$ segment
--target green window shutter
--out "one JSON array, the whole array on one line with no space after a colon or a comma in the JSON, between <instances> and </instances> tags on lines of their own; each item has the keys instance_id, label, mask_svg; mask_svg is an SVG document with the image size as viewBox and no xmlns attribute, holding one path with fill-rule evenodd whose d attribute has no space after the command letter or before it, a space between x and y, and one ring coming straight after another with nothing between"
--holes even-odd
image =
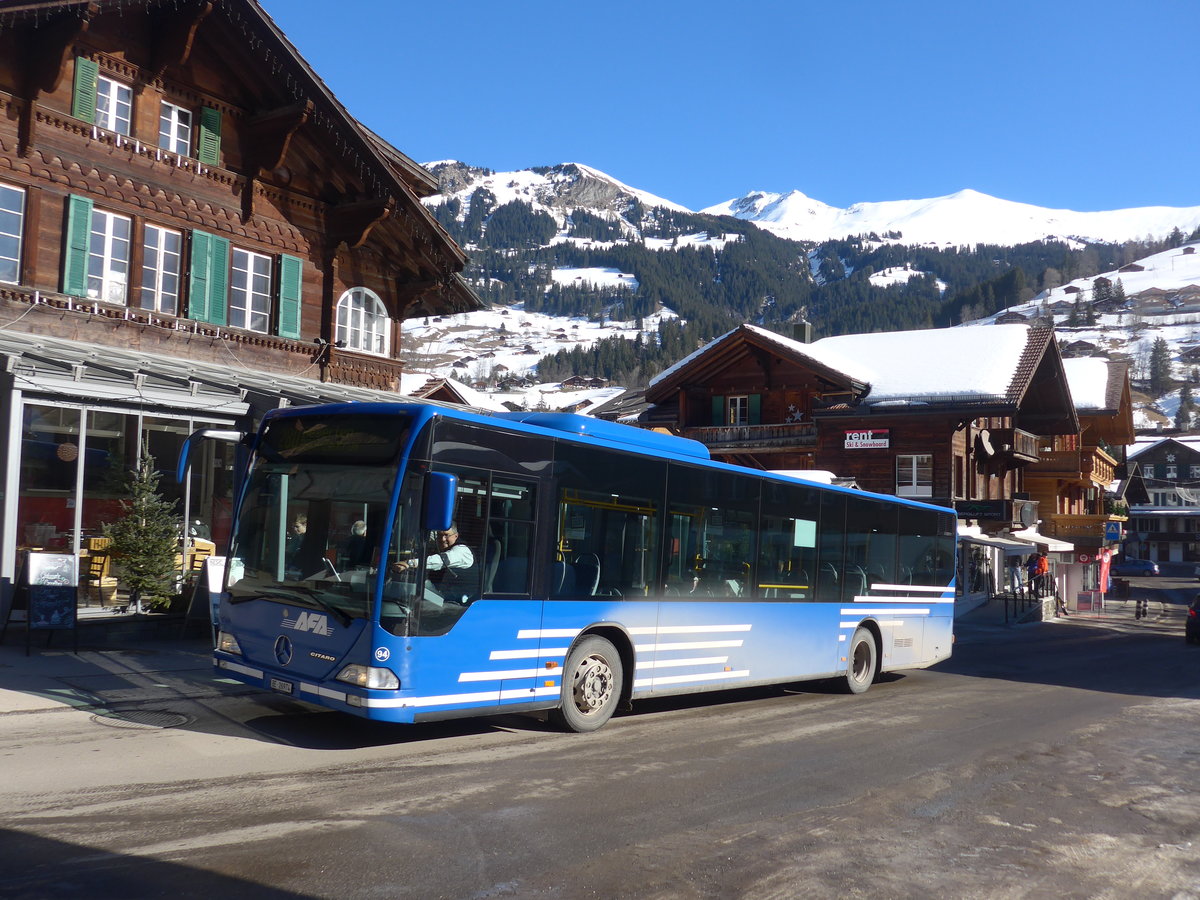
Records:
<instances>
[{"instance_id":1,"label":"green window shutter","mask_svg":"<svg viewBox=\"0 0 1200 900\"><path fill-rule=\"evenodd\" d=\"M63 268L63 293L74 296L87 297L87 286L88 262L93 204L91 200L82 196L70 195L67 202L67 222Z\"/></svg>"},{"instance_id":2,"label":"green window shutter","mask_svg":"<svg viewBox=\"0 0 1200 900\"><path fill-rule=\"evenodd\" d=\"M98 76L98 63L83 57L76 57L71 115L75 117L94 124L96 119L96 111Z\"/></svg>"},{"instance_id":3,"label":"green window shutter","mask_svg":"<svg viewBox=\"0 0 1200 900\"><path fill-rule=\"evenodd\" d=\"M227 323L229 269L230 263L230 242L226 239L210 235L211 248L209 272L209 323L223 327Z\"/></svg>"},{"instance_id":4,"label":"green window shutter","mask_svg":"<svg viewBox=\"0 0 1200 900\"><path fill-rule=\"evenodd\" d=\"M202 322L208 322L209 309L208 296L209 292L208 277L210 262L212 236L200 231L193 231L191 237L191 249L189 279L188 315L191 319Z\"/></svg>"},{"instance_id":5,"label":"green window shutter","mask_svg":"<svg viewBox=\"0 0 1200 900\"><path fill-rule=\"evenodd\" d=\"M188 314L194 320L216 325L225 325L227 321L227 301L229 246L228 240L199 231L192 231L191 247Z\"/></svg>"},{"instance_id":6,"label":"green window shutter","mask_svg":"<svg viewBox=\"0 0 1200 900\"><path fill-rule=\"evenodd\" d=\"M300 338L302 283L302 262L299 258L281 255L278 330L279 337Z\"/></svg>"},{"instance_id":7,"label":"green window shutter","mask_svg":"<svg viewBox=\"0 0 1200 900\"><path fill-rule=\"evenodd\" d=\"M715 395L712 399L712 424L718 426L726 424L724 418L725 404L724 397Z\"/></svg>"},{"instance_id":8,"label":"green window shutter","mask_svg":"<svg viewBox=\"0 0 1200 900\"><path fill-rule=\"evenodd\" d=\"M220 165L221 137L221 115L218 109L211 107L201 107L197 147L197 157L200 162L210 165Z\"/></svg>"},{"instance_id":9,"label":"green window shutter","mask_svg":"<svg viewBox=\"0 0 1200 900\"><path fill-rule=\"evenodd\" d=\"M748 425L757 425L761 424L761 394L752 394L748 396Z\"/></svg>"}]
</instances>

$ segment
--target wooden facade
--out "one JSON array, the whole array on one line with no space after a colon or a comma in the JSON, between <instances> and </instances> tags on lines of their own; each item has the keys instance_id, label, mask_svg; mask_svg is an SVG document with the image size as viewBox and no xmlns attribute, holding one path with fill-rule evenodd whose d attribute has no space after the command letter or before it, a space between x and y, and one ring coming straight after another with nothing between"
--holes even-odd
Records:
<instances>
[{"instance_id":1,"label":"wooden facade","mask_svg":"<svg viewBox=\"0 0 1200 900\"><path fill-rule=\"evenodd\" d=\"M254 0L146 0L140 3L47 1L0 6L0 300L0 327L70 339L386 390L400 386L400 327L405 318L478 309L481 304L459 277L466 257L419 202L437 186L425 171L351 117Z\"/></svg>"}]
</instances>

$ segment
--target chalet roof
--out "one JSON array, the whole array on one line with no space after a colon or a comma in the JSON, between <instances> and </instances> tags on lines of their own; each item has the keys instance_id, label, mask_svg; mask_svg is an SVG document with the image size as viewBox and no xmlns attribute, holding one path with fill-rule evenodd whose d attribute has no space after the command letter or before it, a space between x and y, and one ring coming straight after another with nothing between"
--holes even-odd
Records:
<instances>
[{"instance_id":1,"label":"chalet roof","mask_svg":"<svg viewBox=\"0 0 1200 900\"><path fill-rule=\"evenodd\" d=\"M742 324L685 357L652 379L647 387L646 396L650 402L660 402L686 382L698 380L730 363L730 352L747 344L769 350L806 368L835 385L856 393L863 391L867 385L866 378L857 373L858 366L833 351L816 352L816 344L808 344L793 340L756 326Z\"/></svg>"},{"instance_id":2,"label":"chalet roof","mask_svg":"<svg viewBox=\"0 0 1200 900\"><path fill-rule=\"evenodd\" d=\"M1028 388L1034 368L1045 352L1045 343L1053 330L1041 325L1006 324L912 331L846 335L822 339L812 345L813 352L853 360L856 367L866 374L871 387L862 401L868 405L941 402L984 401L1018 403Z\"/></svg>"}]
</instances>

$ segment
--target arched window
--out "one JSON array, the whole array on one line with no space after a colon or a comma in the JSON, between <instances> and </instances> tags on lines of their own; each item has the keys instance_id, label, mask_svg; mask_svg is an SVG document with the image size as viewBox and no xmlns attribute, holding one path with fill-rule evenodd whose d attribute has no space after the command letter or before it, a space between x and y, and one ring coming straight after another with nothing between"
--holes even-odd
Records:
<instances>
[{"instance_id":1,"label":"arched window","mask_svg":"<svg viewBox=\"0 0 1200 900\"><path fill-rule=\"evenodd\" d=\"M356 287L343 294L338 303L335 341L344 343L345 348L382 355L388 354L390 341L390 321L385 306L375 293L366 288Z\"/></svg>"}]
</instances>

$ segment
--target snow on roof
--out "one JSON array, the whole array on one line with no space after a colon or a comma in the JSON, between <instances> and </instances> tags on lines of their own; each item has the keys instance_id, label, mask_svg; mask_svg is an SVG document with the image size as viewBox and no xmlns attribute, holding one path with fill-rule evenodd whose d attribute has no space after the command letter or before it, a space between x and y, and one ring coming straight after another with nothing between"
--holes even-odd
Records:
<instances>
[{"instance_id":1,"label":"snow on roof","mask_svg":"<svg viewBox=\"0 0 1200 900\"><path fill-rule=\"evenodd\" d=\"M854 360L857 370L865 373L872 387L867 399L871 403L929 397L973 396L1002 398L1006 396L1028 341L1030 325L1008 324L836 336L822 339L809 346L813 354Z\"/></svg>"},{"instance_id":2,"label":"snow on roof","mask_svg":"<svg viewBox=\"0 0 1200 900\"><path fill-rule=\"evenodd\" d=\"M1026 346L1031 325L1010 324L848 335L826 338L807 345L755 326L741 326L794 354L809 358L854 380L872 385L866 401L873 404L926 398L949 397L1005 398ZM734 332L730 331L686 357L656 376L651 385L663 380Z\"/></svg>"},{"instance_id":3,"label":"snow on roof","mask_svg":"<svg viewBox=\"0 0 1200 900\"><path fill-rule=\"evenodd\" d=\"M1077 410L1101 410L1107 408L1106 396L1109 373L1108 359L1099 357L1064 358L1063 362L1072 398Z\"/></svg>"}]
</instances>

